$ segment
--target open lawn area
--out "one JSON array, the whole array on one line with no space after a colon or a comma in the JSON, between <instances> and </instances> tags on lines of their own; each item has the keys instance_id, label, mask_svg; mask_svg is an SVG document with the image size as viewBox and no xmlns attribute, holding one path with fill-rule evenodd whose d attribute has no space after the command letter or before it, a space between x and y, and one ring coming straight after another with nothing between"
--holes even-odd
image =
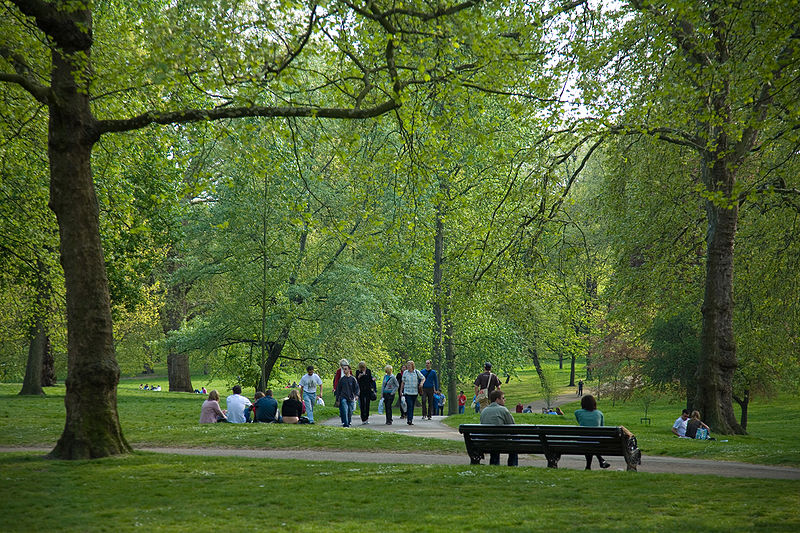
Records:
<instances>
[{"instance_id":1,"label":"open lawn area","mask_svg":"<svg viewBox=\"0 0 800 533\"><path fill-rule=\"evenodd\" d=\"M369 531L544 531L563 530L586 531L610 530L629 531L797 531L800 527L800 482L599 471L582 471L476 466L389 465L164 455L137 453L131 456L83 462L55 461L24 453L0 454L0 471L7 494L0 517L0 531L22 531Z\"/></svg>"},{"instance_id":2,"label":"open lawn area","mask_svg":"<svg viewBox=\"0 0 800 533\"><path fill-rule=\"evenodd\" d=\"M124 435L133 446L263 448L321 449L443 453L464 453L463 442L451 441L372 431L341 431L339 427L275 425L197 424L200 408L205 396L196 394L143 391L138 390L138 382L124 380L118 390L118 407ZM675 438L669 430L683 406L674 402L656 401L649 408L650 424L642 424L643 409L637 401L611 403L602 397L597 407L604 412L606 425L624 425L636 433L643 454L737 461L800 467L800 431L795 424L786 422L800 419L800 407L787 394L771 399L756 399L751 402L749 434L741 436L720 436L714 441L699 441ZM54 446L63 429L64 420L63 385L47 389L47 397L18 397L19 384L0 384L0 446ZM514 414L517 423L546 424L575 424L573 413L580 405L576 402L562 406L565 417L536 414ZM526 387L522 381L512 379L504 388L511 411ZM465 414L448 417L445 422L454 428L463 423L478 423L478 415L469 411ZM315 409L316 419L321 420L339 415L327 390L326 397L327 407ZM278 388L275 395L280 400L287 391Z\"/></svg>"}]
</instances>

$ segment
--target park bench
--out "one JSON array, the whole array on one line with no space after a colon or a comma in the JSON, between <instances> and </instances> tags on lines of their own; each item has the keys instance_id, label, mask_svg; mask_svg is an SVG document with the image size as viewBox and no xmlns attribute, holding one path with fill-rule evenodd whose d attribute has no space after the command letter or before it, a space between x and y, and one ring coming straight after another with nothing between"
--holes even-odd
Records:
<instances>
[{"instance_id":1,"label":"park bench","mask_svg":"<svg viewBox=\"0 0 800 533\"><path fill-rule=\"evenodd\" d=\"M620 456L625 458L628 470L637 471L637 465L641 464L641 453L637 446L635 437L628 438L620 427L605 426L597 427L568 426L563 425L499 425L461 424L458 431L463 434L468 455L472 464L479 464L486 453L544 454L549 468L557 468L561 455L573 455L598 454L604 456Z\"/></svg>"}]
</instances>

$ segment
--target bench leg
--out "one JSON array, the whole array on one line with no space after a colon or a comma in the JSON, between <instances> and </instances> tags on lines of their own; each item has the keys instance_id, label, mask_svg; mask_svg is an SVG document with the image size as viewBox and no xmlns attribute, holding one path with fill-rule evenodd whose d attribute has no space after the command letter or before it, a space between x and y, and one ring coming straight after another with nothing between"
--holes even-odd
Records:
<instances>
[{"instance_id":1,"label":"bench leg","mask_svg":"<svg viewBox=\"0 0 800 533\"><path fill-rule=\"evenodd\" d=\"M477 465L481 464L482 459L484 459L484 455L483 453L480 453L476 454L470 454L470 464L473 465Z\"/></svg>"},{"instance_id":2,"label":"bench leg","mask_svg":"<svg viewBox=\"0 0 800 533\"><path fill-rule=\"evenodd\" d=\"M558 467L558 461L560 460L561 454L546 454L547 464L548 462L548 468L552 468L557 469Z\"/></svg>"}]
</instances>

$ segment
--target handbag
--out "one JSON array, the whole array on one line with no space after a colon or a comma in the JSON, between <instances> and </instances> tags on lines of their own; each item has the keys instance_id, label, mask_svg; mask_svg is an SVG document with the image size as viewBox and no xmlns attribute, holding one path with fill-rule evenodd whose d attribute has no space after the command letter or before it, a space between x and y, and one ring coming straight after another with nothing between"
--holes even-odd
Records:
<instances>
[{"instance_id":1,"label":"handbag","mask_svg":"<svg viewBox=\"0 0 800 533\"><path fill-rule=\"evenodd\" d=\"M491 373L490 374L487 381L487 387L480 389L477 394L476 399L479 404L483 405L484 403L488 403L488 399L489 394L488 387L491 382L494 375L495 374Z\"/></svg>"},{"instance_id":2,"label":"handbag","mask_svg":"<svg viewBox=\"0 0 800 533\"><path fill-rule=\"evenodd\" d=\"M378 414L384 414L384 400L383 396L380 400L378 407Z\"/></svg>"},{"instance_id":3,"label":"handbag","mask_svg":"<svg viewBox=\"0 0 800 533\"><path fill-rule=\"evenodd\" d=\"M369 394L370 401L375 401L377 398L376 391L370 389Z\"/></svg>"},{"instance_id":4,"label":"handbag","mask_svg":"<svg viewBox=\"0 0 800 533\"><path fill-rule=\"evenodd\" d=\"M402 397L401 395L401 407L403 411L403 412L407 412L407 402L404 394Z\"/></svg>"}]
</instances>

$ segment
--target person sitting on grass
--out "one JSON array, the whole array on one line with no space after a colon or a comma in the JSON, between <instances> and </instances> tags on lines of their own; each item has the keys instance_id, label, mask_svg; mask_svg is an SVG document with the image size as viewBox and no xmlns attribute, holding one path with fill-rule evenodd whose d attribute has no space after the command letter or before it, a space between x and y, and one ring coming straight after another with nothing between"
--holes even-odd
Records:
<instances>
[{"instance_id":1,"label":"person sitting on grass","mask_svg":"<svg viewBox=\"0 0 800 533\"><path fill-rule=\"evenodd\" d=\"M277 416L278 406L277 402L273 397L272 389L267 389L266 392L256 392L254 406L254 421L262 423L276 423L280 421L278 415Z\"/></svg>"},{"instance_id":2,"label":"person sitting on grass","mask_svg":"<svg viewBox=\"0 0 800 533\"><path fill-rule=\"evenodd\" d=\"M293 389L289 394L288 398L284 400L281 408L282 422L289 424L298 424L303 412L303 406L297 389Z\"/></svg>"},{"instance_id":3,"label":"person sitting on grass","mask_svg":"<svg viewBox=\"0 0 800 533\"><path fill-rule=\"evenodd\" d=\"M208 400L205 400L201 408L201 413L199 423L203 424L205 423L228 422L225 412L220 408L219 403L220 396L216 390L212 390L209 394Z\"/></svg>"},{"instance_id":4,"label":"person sitting on grass","mask_svg":"<svg viewBox=\"0 0 800 533\"><path fill-rule=\"evenodd\" d=\"M241 395L242 390L240 385L235 385L232 389L233 394L228 396L226 400L228 421L232 423L244 423L250 421L250 411L251 401L246 397Z\"/></svg>"},{"instance_id":5,"label":"person sitting on grass","mask_svg":"<svg viewBox=\"0 0 800 533\"><path fill-rule=\"evenodd\" d=\"M685 438L686 436L687 422L690 416L690 412L689 409L683 409L680 417L676 420L671 429L672 433L681 438Z\"/></svg>"},{"instance_id":6,"label":"person sitting on grass","mask_svg":"<svg viewBox=\"0 0 800 533\"><path fill-rule=\"evenodd\" d=\"M686 425L685 437L700 440L715 440L708 435L711 428L701 421L699 411L695 410L691 414L691 418Z\"/></svg>"}]
</instances>

